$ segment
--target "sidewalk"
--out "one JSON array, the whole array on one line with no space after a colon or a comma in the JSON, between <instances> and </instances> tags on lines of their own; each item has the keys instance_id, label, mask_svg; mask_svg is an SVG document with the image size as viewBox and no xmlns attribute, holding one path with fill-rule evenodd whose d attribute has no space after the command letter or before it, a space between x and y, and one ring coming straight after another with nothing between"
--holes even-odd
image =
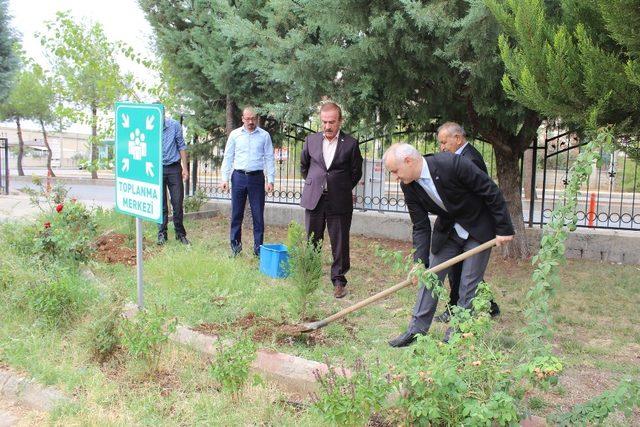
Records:
<instances>
[{"instance_id":1,"label":"sidewalk","mask_svg":"<svg viewBox=\"0 0 640 427\"><path fill-rule=\"evenodd\" d=\"M18 194L0 195L0 223L14 220L27 219L35 219L41 212L39 209L31 204L29 196L19 193ZM85 200L79 199L79 201L90 207L96 207L100 206L107 209L113 208L113 203L101 202L93 200Z\"/></svg>"}]
</instances>

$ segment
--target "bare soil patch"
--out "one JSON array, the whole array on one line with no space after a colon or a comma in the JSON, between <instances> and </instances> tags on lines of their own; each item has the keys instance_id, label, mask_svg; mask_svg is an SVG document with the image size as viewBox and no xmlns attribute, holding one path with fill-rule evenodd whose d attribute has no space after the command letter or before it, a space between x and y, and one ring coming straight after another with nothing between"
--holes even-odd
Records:
<instances>
[{"instance_id":1,"label":"bare soil patch","mask_svg":"<svg viewBox=\"0 0 640 427\"><path fill-rule=\"evenodd\" d=\"M131 266L136 265L136 248L130 246L131 244L127 235L120 233L111 232L102 235L95 240L94 244L95 250L94 257L96 260L110 264L123 264ZM142 257L146 259L149 255L149 251L144 250ZM149 243L143 240L143 246Z\"/></svg>"},{"instance_id":2,"label":"bare soil patch","mask_svg":"<svg viewBox=\"0 0 640 427\"><path fill-rule=\"evenodd\" d=\"M307 333L302 332L301 325L289 324L285 322L281 322L268 318L257 316L252 312L230 323L203 323L193 328L194 331L216 336L235 331L250 331L250 335L253 341L258 343L271 342L275 341L278 345L298 343L303 343L309 346L324 343L325 339L324 334L318 330Z\"/></svg>"}]
</instances>

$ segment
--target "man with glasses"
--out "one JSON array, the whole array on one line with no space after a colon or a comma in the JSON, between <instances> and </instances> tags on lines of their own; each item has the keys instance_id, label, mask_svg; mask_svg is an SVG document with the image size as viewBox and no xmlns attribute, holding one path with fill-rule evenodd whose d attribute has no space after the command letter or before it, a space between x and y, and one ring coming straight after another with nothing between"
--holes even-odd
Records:
<instances>
[{"instance_id":1,"label":"man with glasses","mask_svg":"<svg viewBox=\"0 0 640 427\"><path fill-rule=\"evenodd\" d=\"M222 166L222 181L220 185L221 189L227 191L231 182L231 194L232 214L230 230L230 244L233 256L237 255L242 251L241 234L241 229L247 197L248 197L252 215L254 239L253 252L257 257L264 238L264 209L266 192L272 192L275 175L274 152L271 138L268 132L258 126L258 117L252 107L246 107L243 111L242 118L243 126L232 131L229 135L225 150Z\"/></svg>"}]
</instances>

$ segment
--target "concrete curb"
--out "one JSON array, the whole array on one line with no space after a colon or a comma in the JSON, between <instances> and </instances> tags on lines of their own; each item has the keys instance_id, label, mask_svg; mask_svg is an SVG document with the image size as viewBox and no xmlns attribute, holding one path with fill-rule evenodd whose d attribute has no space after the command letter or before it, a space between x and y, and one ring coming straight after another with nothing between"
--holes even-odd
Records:
<instances>
[{"instance_id":1,"label":"concrete curb","mask_svg":"<svg viewBox=\"0 0 640 427\"><path fill-rule=\"evenodd\" d=\"M569 234L565 242L567 258L620 263L634 265L640 265L640 231L590 229L580 228ZM362 211L354 210L351 231L351 235L362 235L368 237L391 239L411 242L411 233L412 227L409 216L405 213ZM265 224L275 226L286 226L289 222L294 221L304 224L304 209L297 205L268 204L265 208ZM534 254L539 249L543 230L539 228L526 228L525 231L530 249ZM230 217L230 200L212 200L208 204L222 215ZM432 217L432 224L436 218Z\"/></svg>"},{"instance_id":2,"label":"concrete curb","mask_svg":"<svg viewBox=\"0 0 640 427\"><path fill-rule=\"evenodd\" d=\"M252 372L260 374L268 381L276 384L281 390L291 393L306 395L317 390L317 383L313 372L327 373L328 369L326 364L271 350L258 349L255 361L251 365ZM192 330L184 326L178 326L177 330L169 337L172 341L189 346L205 354L212 355L217 354L219 337L206 335Z\"/></svg>"},{"instance_id":3,"label":"concrete curb","mask_svg":"<svg viewBox=\"0 0 640 427\"><path fill-rule=\"evenodd\" d=\"M317 390L317 383L314 372L327 373L329 368L326 364L279 352L263 349L258 349L256 358L251 367L252 372L260 374L268 381L275 383L281 390L305 396ZM218 350L220 337L213 335L208 335L197 332L184 325L178 325L175 332L169 335L169 339L177 343L188 346L204 354L215 355ZM138 310L137 305L130 302L125 305L122 316L129 319L134 317ZM225 340L223 344L232 344L231 340Z\"/></svg>"},{"instance_id":4,"label":"concrete curb","mask_svg":"<svg viewBox=\"0 0 640 427\"><path fill-rule=\"evenodd\" d=\"M68 403L70 400L67 396L57 389L53 387L45 387L32 380L17 375L5 368L0 368L0 393L5 397L19 402L32 409L43 411L50 411L60 404Z\"/></svg>"}]
</instances>

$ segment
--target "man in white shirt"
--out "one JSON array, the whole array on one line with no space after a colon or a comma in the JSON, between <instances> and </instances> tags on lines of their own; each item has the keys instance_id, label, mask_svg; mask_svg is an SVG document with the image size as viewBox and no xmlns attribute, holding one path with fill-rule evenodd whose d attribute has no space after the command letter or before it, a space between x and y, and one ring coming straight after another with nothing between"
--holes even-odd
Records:
<instances>
[{"instance_id":1,"label":"man in white shirt","mask_svg":"<svg viewBox=\"0 0 640 427\"><path fill-rule=\"evenodd\" d=\"M275 176L274 152L271 138L268 132L258 126L258 117L252 107L246 107L243 111L242 118L243 126L234 130L230 133L226 146L222 166L222 181L220 187L224 190L228 189L231 181L231 192L232 214L230 230L230 244L232 253L235 257L242 249L241 230L247 196L249 200L253 222L254 243L253 252L257 257L264 238L264 209L266 192L272 192Z\"/></svg>"}]
</instances>

